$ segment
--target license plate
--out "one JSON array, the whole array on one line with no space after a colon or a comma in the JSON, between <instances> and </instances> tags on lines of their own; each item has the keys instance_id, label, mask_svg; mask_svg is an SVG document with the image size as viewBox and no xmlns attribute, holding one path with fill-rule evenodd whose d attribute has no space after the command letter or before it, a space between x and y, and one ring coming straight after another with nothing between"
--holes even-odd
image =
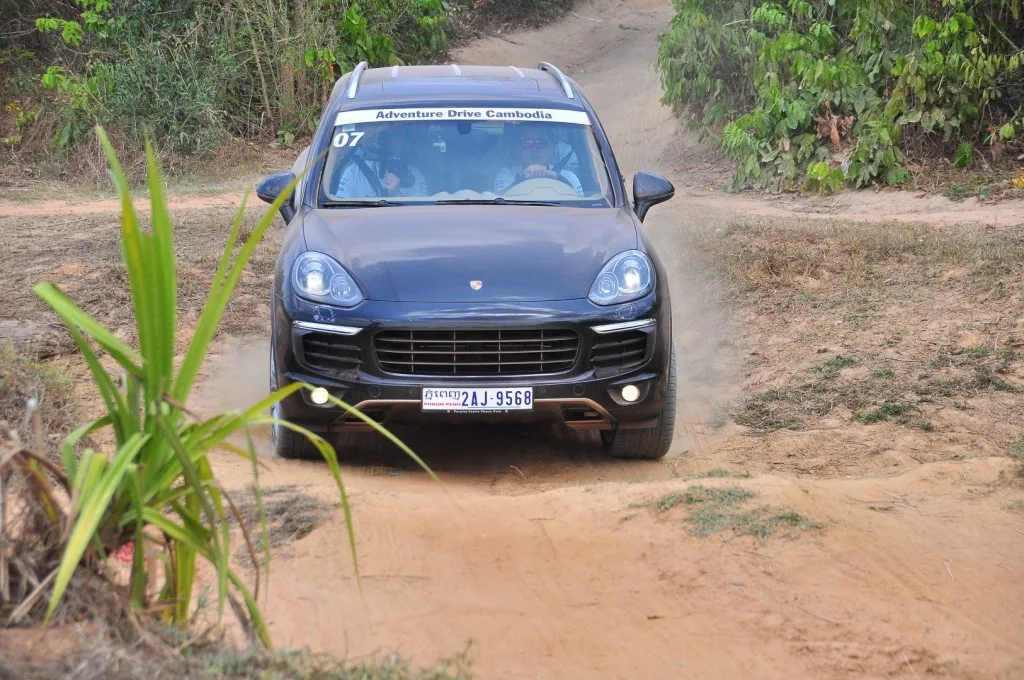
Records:
<instances>
[{"instance_id":1,"label":"license plate","mask_svg":"<svg viewBox=\"0 0 1024 680\"><path fill-rule=\"evenodd\" d=\"M425 387L422 394L422 410L427 411L464 412L496 412L532 410L533 396L532 387L500 388L435 388Z\"/></svg>"}]
</instances>

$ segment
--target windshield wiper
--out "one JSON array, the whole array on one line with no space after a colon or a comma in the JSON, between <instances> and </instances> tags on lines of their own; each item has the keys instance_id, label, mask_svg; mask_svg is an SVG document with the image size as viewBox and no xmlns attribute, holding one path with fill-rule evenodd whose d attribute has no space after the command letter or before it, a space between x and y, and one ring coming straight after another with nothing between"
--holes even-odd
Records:
<instances>
[{"instance_id":1,"label":"windshield wiper","mask_svg":"<svg viewBox=\"0 0 1024 680\"><path fill-rule=\"evenodd\" d=\"M515 205L538 206L557 206L561 203L550 201L531 201L509 200L501 197L497 197L493 199L452 199L438 200L435 204L442 205Z\"/></svg>"},{"instance_id":2,"label":"windshield wiper","mask_svg":"<svg viewBox=\"0 0 1024 680\"><path fill-rule=\"evenodd\" d=\"M389 201L386 199L376 199L374 200L326 200L321 203L321 207L387 207L399 205L399 203Z\"/></svg>"}]
</instances>

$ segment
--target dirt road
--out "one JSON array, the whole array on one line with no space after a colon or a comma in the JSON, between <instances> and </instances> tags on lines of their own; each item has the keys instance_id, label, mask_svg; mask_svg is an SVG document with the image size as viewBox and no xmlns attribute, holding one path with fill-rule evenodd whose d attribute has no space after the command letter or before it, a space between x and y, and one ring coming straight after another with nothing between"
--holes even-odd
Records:
<instances>
[{"instance_id":1,"label":"dirt road","mask_svg":"<svg viewBox=\"0 0 1024 680\"><path fill-rule=\"evenodd\" d=\"M809 255L800 261L800 290L767 293L751 302L725 294L700 276L702 260L692 252L692 224L712 243L731 237L735 219L784 218L783 223L829 226L837 219L871 222L923 222L972 234L1011 233L1024 222L1020 204L977 205L907 194L851 192L830 200L721 195L722 171L659 103L659 84L650 62L673 13L669 0L591 0L555 26L474 43L457 56L461 63L532 64L545 59L561 65L584 86L608 129L627 174L639 168L663 172L676 182L678 198L653 210L647 225L670 259L677 344L682 350L684 400L674 450L664 462L624 462L608 460L595 438L558 429L470 428L398 432L441 474L444 491L392 452L369 454L344 466L355 514L363 593L356 588L341 512L324 465L267 459L262 481L330 504L325 521L274 554L271 588L265 606L276 641L352 658L396 650L423 664L463 651L469 641L479 678L780 678L885 677L1024 678L1024 495L1013 460L1005 456L1014 433L1024 433L1017 385L1024 384L1014 338L1023 334L1020 269L997 270L1006 293L927 289L922 302L861 300L813 308L815 291L851 277L849 268L832 276ZM972 382L963 406L918 404L931 420L863 424L841 409L794 400L798 415L817 414L804 429L716 424L715 404L738 399L764 420L797 375L811 374L815 350L870 355L868 339L919 374L936 371L933 399L960 399L959 387L927 363L923 348L962 344L941 357L951 365L986 339L1005 361L989 377L989 392ZM266 334L243 335L224 338L195 403L200 410L248 405L265 393ZM104 214L117 206L90 201L70 208L64 203L0 204L10 223L57 211ZM249 465L223 454L214 463L228 485L239 490L249 481ZM871 372L839 361L827 380L861 380L875 390L886 371ZM758 241L758 265L775 276L790 264L770 259L774 236ZM237 194L183 198L175 207L231 206ZM43 260L40 271L72 274L62 255ZM956 282L964 275L950 268L929 270L928 281ZM25 252L30 240L9 227L12 252ZM78 225L90 239L113 231ZM763 392L776 401L751 405L749 397ZM734 531L714 532L721 522L733 522Z\"/></svg>"}]
</instances>

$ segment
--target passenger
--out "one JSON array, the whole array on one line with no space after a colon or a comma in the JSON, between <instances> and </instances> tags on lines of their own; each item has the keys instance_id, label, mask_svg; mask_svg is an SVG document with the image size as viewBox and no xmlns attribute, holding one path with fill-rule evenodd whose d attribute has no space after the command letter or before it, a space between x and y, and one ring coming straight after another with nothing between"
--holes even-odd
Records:
<instances>
[{"instance_id":1,"label":"passenger","mask_svg":"<svg viewBox=\"0 0 1024 680\"><path fill-rule=\"evenodd\" d=\"M532 125L517 133L521 163L503 168L497 173L494 183L494 192L500 195L512 187L528 179L547 178L559 180L569 185L579 196L583 196L583 191L578 177L573 173L565 169L554 171L554 141L547 125Z\"/></svg>"},{"instance_id":2,"label":"passenger","mask_svg":"<svg viewBox=\"0 0 1024 680\"><path fill-rule=\"evenodd\" d=\"M348 199L398 197L423 197L428 195L427 183L423 174L408 162L408 133L401 123L375 123L368 126L366 133L348 159L349 165L342 174L335 192L336 197Z\"/></svg>"}]
</instances>

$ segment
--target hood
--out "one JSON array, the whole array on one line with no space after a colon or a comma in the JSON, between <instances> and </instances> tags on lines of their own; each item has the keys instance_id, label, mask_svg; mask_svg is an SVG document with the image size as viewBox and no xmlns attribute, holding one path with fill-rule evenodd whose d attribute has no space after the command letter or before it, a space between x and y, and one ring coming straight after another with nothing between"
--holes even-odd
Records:
<instances>
[{"instance_id":1,"label":"hood","mask_svg":"<svg viewBox=\"0 0 1024 680\"><path fill-rule=\"evenodd\" d=\"M616 208L572 208L504 205L460 206L425 205L370 208L315 210L304 218L304 232L307 248L333 256L356 278L368 300L411 302L507 302L542 301L586 298L598 272L614 254L637 247L638 237L632 217ZM470 286L473 281L481 282L479 291Z\"/></svg>"}]
</instances>

